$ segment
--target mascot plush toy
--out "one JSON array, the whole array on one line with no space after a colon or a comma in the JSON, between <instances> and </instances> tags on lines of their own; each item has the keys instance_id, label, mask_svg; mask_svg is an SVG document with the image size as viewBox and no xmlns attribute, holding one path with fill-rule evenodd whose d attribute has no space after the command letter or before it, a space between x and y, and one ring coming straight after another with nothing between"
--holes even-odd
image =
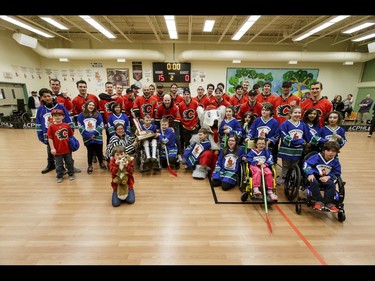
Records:
<instances>
[{"instance_id":1,"label":"mascot plush toy","mask_svg":"<svg viewBox=\"0 0 375 281\"><path fill-rule=\"evenodd\" d=\"M117 197L122 200L125 200L128 196L129 183L131 184L135 181L133 180L129 180L133 178L133 169L134 169L133 165L134 165L133 160L134 158L128 155L126 155L122 158L117 160L113 159L112 161L119 166L111 165L115 168L111 169L111 170L113 178L112 181L112 187L116 187L117 189Z\"/></svg>"},{"instance_id":2,"label":"mascot plush toy","mask_svg":"<svg viewBox=\"0 0 375 281\"><path fill-rule=\"evenodd\" d=\"M225 106L220 106L218 109L213 106L209 105L204 109L200 105L197 109L197 113L200 123L201 128L206 128L208 132L208 138L211 144L211 148L202 152L199 156L196 164L192 174L193 178L200 179L205 179L209 173L211 175L215 167L219 151L220 151L220 144L219 133L218 133L220 125L225 116ZM193 135L190 141L191 144L195 143L199 144L199 139L198 135Z\"/></svg>"}]
</instances>

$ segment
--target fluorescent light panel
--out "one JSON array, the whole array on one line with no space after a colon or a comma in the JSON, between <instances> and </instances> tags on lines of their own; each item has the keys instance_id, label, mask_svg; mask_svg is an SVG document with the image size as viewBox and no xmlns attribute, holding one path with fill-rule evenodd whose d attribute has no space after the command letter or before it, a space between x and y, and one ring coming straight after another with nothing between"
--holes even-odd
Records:
<instances>
[{"instance_id":1,"label":"fluorescent light panel","mask_svg":"<svg viewBox=\"0 0 375 281\"><path fill-rule=\"evenodd\" d=\"M95 28L100 32L108 38L111 39L113 39L117 37L98 22L94 19L89 16L79 16L83 19L88 23Z\"/></svg>"},{"instance_id":2,"label":"fluorescent light panel","mask_svg":"<svg viewBox=\"0 0 375 281\"><path fill-rule=\"evenodd\" d=\"M64 25L60 22L56 20L51 17L47 16L39 16L40 18L54 26L62 30L68 30L69 28Z\"/></svg>"},{"instance_id":3,"label":"fluorescent light panel","mask_svg":"<svg viewBox=\"0 0 375 281\"><path fill-rule=\"evenodd\" d=\"M290 64L294 64L292 65L298 64L298 61L294 60L291 60L287 63Z\"/></svg>"},{"instance_id":4,"label":"fluorescent light panel","mask_svg":"<svg viewBox=\"0 0 375 281\"><path fill-rule=\"evenodd\" d=\"M126 59L122 58L120 58L116 60L118 61L116 62L120 62L118 63L122 62L126 62Z\"/></svg>"},{"instance_id":5,"label":"fluorescent light panel","mask_svg":"<svg viewBox=\"0 0 375 281\"><path fill-rule=\"evenodd\" d=\"M70 60L67 58L59 58L59 61L62 62L67 62Z\"/></svg>"},{"instance_id":6,"label":"fluorescent light panel","mask_svg":"<svg viewBox=\"0 0 375 281\"><path fill-rule=\"evenodd\" d=\"M39 29L33 27L21 21L11 17L7 16L0 16L0 18L13 24L28 30L40 35L47 38L53 38L54 36L50 34Z\"/></svg>"},{"instance_id":7,"label":"fluorescent light panel","mask_svg":"<svg viewBox=\"0 0 375 281\"><path fill-rule=\"evenodd\" d=\"M215 20L206 20L204 25L203 32L212 32L215 22Z\"/></svg>"},{"instance_id":8,"label":"fluorescent light panel","mask_svg":"<svg viewBox=\"0 0 375 281\"><path fill-rule=\"evenodd\" d=\"M371 26L375 24L374 22L365 22L361 24L344 31L342 33L348 34L353 33L360 30L364 29Z\"/></svg>"},{"instance_id":9,"label":"fluorescent light panel","mask_svg":"<svg viewBox=\"0 0 375 281\"><path fill-rule=\"evenodd\" d=\"M325 22L308 31L297 37L291 40L296 41L300 41L322 30L327 28L332 25L338 22L343 20L350 16L339 16L332 18Z\"/></svg>"},{"instance_id":10,"label":"fluorescent light panel","mask_svg":"<svg viewBox=\"0 0 375 281\"><path fill-rule=\"evenodd\" d=\"M375 32L373 31L370 33L368 33L359 37L355 38L357 39L353 39L350 41L357 42L362 41L375 37Z\"/></svg>"},{"instance_id":11,"label":"fluorescent light panel","mask_svg":"<svg viewBox=\"0 0 375 281\"><path fill-rule=\"evenodd\" d=\"M237 64L241 63L241 60L236 59L238 60L235 59L231 62L233 63L237 63Z\"/></svg>"},{"instance_id":12,"label":"fluorescent light panel","mask_svg":"<svg viewBox=\"0 0 375 281\"><path fill-rule=\"evenodd\" d=\"M260 17L261 16L250 16L247 20L235 34L231 39L234 40L238 40L242 38L242 37L250 28Z\"/></svg>"},{"instance_id":13,"label":"fluorescent light panel","mask_svg":"<svg viewBox=\"0 0 375 281\"><path fill-rule=\"evenodd\" d=\"M178 36L176 26L175 17L173 16L164 16L168 31L170 39L178 39Z\"/></svg>"},{"instance_id":14,"label":"fluorescent light panel","mask_svg":"<svg viewBox=\"0 0 375 281\"><path fill-rule=\"evenodd\" d=\"M344 65L352 65L355 63L352 61L347 61L342 64Z\"/></svg>"}]
</instances>

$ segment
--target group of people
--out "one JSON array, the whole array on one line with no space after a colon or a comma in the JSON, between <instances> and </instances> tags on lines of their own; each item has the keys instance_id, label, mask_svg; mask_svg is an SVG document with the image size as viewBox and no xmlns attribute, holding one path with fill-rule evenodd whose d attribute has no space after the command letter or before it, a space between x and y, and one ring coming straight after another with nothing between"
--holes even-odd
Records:
<instances>
[{"instance_id":1,"label":"group of people","mask_svg":"<svg viewBox=\"0 0 375 281\"><path fill-rule=\"evenodd\" d=\"M146 162L156 162L156 149L158 141L164 148L160 152L164 167L170 164L178 170L181 161L194 170L193 175L199 173L207 174L212 178L215 185L221 185L225 191L236 185L236 176L239 162L246 159L255 175L264 169L268 194L274 201L278 197L273 193L268 168L277 162L277 157L282 158L282 176L277 183L282 184L287 171L293 163L299 160L305 147L318 147L319 143L335 139L341 147L346 143L345 132L339 125L342 118L341 112L333 110L333 106L330 101L320 96L323 86L319 81L312 84L310 98L302 102L299 98L291 93L291 82L282 83L282 95L276 96L271 93L272 82L265 82L261 93L259 85L248 91L249 83L245 81L236 87L236 93L231 97L224 92L224 84L219 82L216 88L213 84L207 84L207 95L201 85L197 90L197 96L193 98L189 88L184 88L182 97L178 93L177 83L171 85L169 94L164 94L163 85L143 86L142 94L138 93L139 88L134 84L122 95L123 85L114 85L110 82L105 83L105 92L98 96L87 93L87 83L82 80L76 82L79 94L71 100L66 94L60 93L61 85L59 79L51 79L50 84L51 89L44 88L39 91L41 105L37 108L36 125L39 140L47 145L48 165L41 173L46 173L56 168L58 182L61 182L64 172L63 161L54 161L58 157L64 159L69 179L73 180L78 169L74 167L74 161L69 151L61 149L67 146L67 140L77 125L87 152L88 174L94 173L93 163L98 160L100 168L105 169L109 166L112 174L122 154L116 147L124 147L124 155L133 155L141 144L146 151ZM208 136L211 132L204 128L200 128L197 111L198 107L206 109L225 107L225 117L219 129L221 148L216 155L212 153ZM129 191L134 188L133 163L128 163ZM137 137L141 131L152 132L154 137L140 142ZM134 189L125 199L129 204L135 201ZM69 128L57 129L50 124L66 123ZM259 177L255 176L255 192L258 193L260 185ZM103 129L106 134L107 145L103 156ZM247 152L248 142L255 142L255 147ZM113 195L112 206L118 206L118 198ZM200 136L197 142L191 142L193 135ZM113 194L117 193L116 184L112 184ZM66 134L61 134L60 130L66 130ZM59 142L64 143L60 148Z\"/></svg>"}]
</instances>

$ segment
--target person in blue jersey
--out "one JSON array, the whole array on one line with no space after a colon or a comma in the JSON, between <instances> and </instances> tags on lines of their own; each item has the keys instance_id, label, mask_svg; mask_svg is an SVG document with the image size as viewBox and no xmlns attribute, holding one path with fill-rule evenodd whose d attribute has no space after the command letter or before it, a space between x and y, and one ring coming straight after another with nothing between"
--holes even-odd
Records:
<instances>
[{"instance_id":1,"label":"person in blue jersey","mask_svg":"<svg viewBox=\"0 0 375 281\"><path fill-rule=\"evenodd\" d=\"M200 128L198 132L198 140L194 135L191 139L190 144L185 148L184 155L184 159L183 161L189 169L195 170L197 166L198 168L198 173L201 169L201 166L199 166L200 155L205 151L210 150L211 146L211 142L208 138L209 131L205 128ZM207 171L206 167L203 172Z\"/></svg>"},{"instance_id":2,"label":"person in blue jersey","mask_svg":"<svg viewBox=\"0 0 375 281\"><path fill-rule=\"evenodd\" d=\"M101 114L98 111L95 103L92 99L85 102L84 111L80 113L77 117L77 121L78 127L87 150L87 160L88 164L87 173L92 175L93 171L93 161L94 153L96 154L98 159L99 163L101 169L106 169L106 166L103 161L103 122Z\"/></svg>"},{"instance_id":3,"label":"person in blue jersey","mask_svg":"<svg viewBox=\"0 0 375 281\"><path fill-rule=\"evenodd\" d=\"M177 162L178 164L177 157L177 153L176 134L173 129L174 128L169 127L169 119L165 117L163 117L160 122L160 134L158 140L162 145L162 147L160 151L160 156L161 164L163 168L167 168L168 166L168 162L173 165L175 169L178 169ZM168 161L167 159L168 156Z\"/></svg>"},{"instance_id":4,"label":"person in blue jersey","mask_svg":"<svg viewBox=\"0 0 375 281\"><path fill-rule=\"evenodd\" d=\"M150 115L149 114L145 114L143 118L143 124L141 124L141 128L144 132L149 133L153 133L156 135L152 138L150 138L142 140L141 143L143 145L146 156L145 164L146 163L153 162L157 162L157 155L156 157L157 151L157 138L159 137L160 133L158 133L159 130L155 124L152 124L152 119ZM151 156L150 153L150 145L151 147Z\"/></svg>"},{"instance_id":5,"label":"person in blue jersey","mask_svg":"<svg viewBox=\"0 0 375 281\"><path fill-rule=\"evenodd\" d=\"M219 134L221 141L221 148L225 147L226 143L226 139L229 135L234 134L236 135L239 140L242 138L242 129L241 125L234 115L235 115L235 110L233 106L227 106L225 110L225 117L223 121L221 122L219 130Z\"/></svg>"},{"instance_id":6,"label":"person in blue jersey","mask_svg":"<svg viewBox=\"0 0 375 281\"><path fill-rule=\"evenodd\" d=\"M300 106L295 106L290 109L289 115L289 119L283 122L280 128L281 144L278 153L278 157L282 158L282 179L278 179L277 182L279 185L284 184L284 182L288 169L292 167L294 164L298 163L303 153L305 143L317 144L319 141L312 137L309 127L301 120L302 111Z\"/></svg>"},{"instance_id":7,"label":"person in blue jersey","mask_svg":"<svg viewBox=\"0 0 375 281\"><path fill-rule=\"evenodd\" d=\"M337 141L341 149L344 146L347 141L345 134L345 129L339 126L339 124L341 124L343 118L340 112L336 111L333 111L325 115L324 120L326 125L321 128L320 131L321 142L323 143L329 141Z\"/></svg>"},{"instance_id":8,"label":"person in blue jersey","mask_svg":"<svg viewBox=\"0 0 375 281\"><path fill-rule=\"evenodd\" d=\"M321 128L319 124L319 117L318 112L315 108L311 108L306 111L304 115L303 120L308 126L310 130L311 135L314 136L320 136L320 130ZM306 154L311 151L321 151L319 145L312 145L309 143L305 145L305 154Z\"/></svg>"},{"instance_id":9,"label":"person in blue jersey","mask_svg":"<svg viewBox=\"0 0 375 281\"><path fill-rule=\"evenodd\" d=\"M256 138L260 137L267 138L267 146L273 153L273 157L275 162L277 162L277 155L273 149L277 145L279 137L280 130L278 121L273 118L274 108L272 104L266 102L262 104L261 116L256 119L251 126L248 134L245 140L247 142Z\"/></svg>"},{"instance_id":10,"label":"person in blue jersey","mask_svg":"<svg viewBox=\"0 0 375 281\"><path fill-rule=\"evenodd\" d=\"M336 188L334 183L337 177L341 175L341 166L338 157L336 157L340 150L339 144L335 141L328 141L323 145L322 152L313 155L306 160L303 165L303 169L305 176L310 183L310 189L312 196L316 201L313 208L318 210L322 210L325 202L325 206L332 212L337 212L339 211L334 202ZM324 200L320 190L321 187L324 191Z\"/></svg>"},{"instance_id":11,"label":"person in blue jersey","mask_svg":"<svg viewBox=\"0 0 375 281\"><path fill-rule=\"evenodd\" d=\"M221 186L224 191L229 190L237 185L239 174L239 168L241 160L246 160L246 155L243 150L239 146L239 141L236 135L232 134L233 135L228 136L225 148L221 148L216 165L214 171L212 175L212 179L211 183L213 187Z\"/></svg>"},{"instance_id":12,"label":"person in blue jersey","mask_svg":"<svg viewBox=\"0 0 375 281\"><path fill-rule=\"evenodd\" d=\"M114 125L118 123L122 123L123 124L125 129L125 133L130 136L134 136L133 135L131 131L131 126L130 121L128 117L125 113L122 112L122 109L120 104L116 102L114 102L111 107L112 113L108 118L108 131L111 138L115 133L114 126Z\"/></svg>"},{"instance_id":13,"label":"person in blue jersey","mask_svg":"<svg viewBox=\"0 0 375 281\"><path fill-rule=\"evenodd\" d=\"M267 192L267 196L272 200L277 200L278 198L276 194L273 191L274 186L273 181L273 176L271 168L274 163L272 154L270 150L266 147L267 139L263 137L258 137L254 139L255 147L247 153L247 161L251 170L252 174L253 194L256 195L260 195L261 193L260 189L261 185L262 175L261 168L263 168L264 174L265 185Z\"/></svg>"},{"instance_id":14,"label":"person in blue jersey","mask_svg":"<svg viewBox=\"0 0 375 281\"><path fill-rule=\"evenodd\" d=\"M52 91L46 88L41 88L39 91L39 95L41 99L41 105L38 107L35 120L37 134L39 141L47 146L47 155L48 155L46 168L41 171L42 174L48 173L56 168L54 155L51 152L51 148L48 142L47 133L48 128L53 122L52 113L51 115L52 110L59 109L63 111L64 115L62 122L67 123L72 129L74 132L74 124L66 108L62 104L58 104L53 97Z\"/></svg>"}]
</instances>

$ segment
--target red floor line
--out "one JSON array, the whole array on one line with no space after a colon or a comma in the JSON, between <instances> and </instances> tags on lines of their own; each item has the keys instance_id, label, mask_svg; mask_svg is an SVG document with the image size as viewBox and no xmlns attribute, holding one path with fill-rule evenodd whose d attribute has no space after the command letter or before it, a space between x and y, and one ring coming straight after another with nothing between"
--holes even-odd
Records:
<instances>
[{"instance_id":1,"label":"red floor line","mask_svg":"<svg viewBox=\"0 0 375 281\"><path fill-rule=\"evenodd\" d=\"M327 263L325 261L319 254L315 249L308 241L298 229L286 215L280 208L276 203L275 206L276 208L288 223L291 227L305 244L322 265L327 265Z\"/></svg>"}]
</instances>

